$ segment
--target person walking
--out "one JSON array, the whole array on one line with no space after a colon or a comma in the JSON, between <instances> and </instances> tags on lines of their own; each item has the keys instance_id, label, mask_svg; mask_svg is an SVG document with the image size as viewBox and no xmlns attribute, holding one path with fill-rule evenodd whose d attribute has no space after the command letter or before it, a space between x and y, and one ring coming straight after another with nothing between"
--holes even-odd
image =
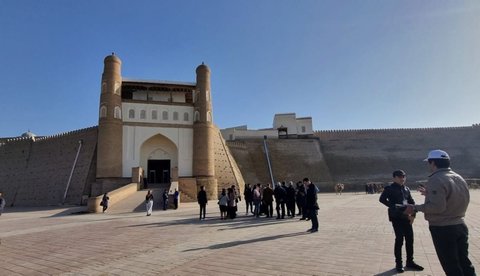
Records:
<instances>
[{"instance_id":1,"label":"person walking","mask_svg":"<svg viewBox=\"0 0 480 276\"><path fill-rule=\"evenodd\" d=\"M313 233L318 231L319 226L318 221L318 216L317 218L319 208L317 200L317 196L318 188L308 179L310 178L305 178L304 177L303 182L307 187L306 198L306 203L305 208L311 221L312 225L311 229L307 230L309 232Z\"/></svg>"},{"instance_id":2,"label":"person walking","mask_svg":"<svg viewBox=\"0 0 480 276\"><path fill-rule=\"evenodd\" d=\"M425 187L418 190L425 196L424 204L408 205L405 211L408 214L413 214L417 211L424 213L425 218L429 223L429 228L437 255L444 271L447 276L469 276L476 275L474 267L468 257L468 238L469 232L464 220L465 215L470 201L470 196L468 186L464 179L450 168L451 163L449 154L442 150L431 150L424 161L427 161L431 173Z\"/></svg>"},{"instance_id":3,"label":"person walking","mask_svg":"<svg viewBox=\"0 0 480 276\"><path fill-rule=\"evenodd\" d=\"M103 213L106 213L104 212L108 209L109 203L109 198L107 193L106 192L103 196L100 204L103 208Z\"/></svg>"},{"instance_id":4,"label":"person walking","mask_svg":"<svg viewBox=\"0 0 480 276\"><path fill-rule=\"evenodd\" d=\"M0 216L1 216L3 211L6 204L6 202L3 196L2 192L0 192Z\"/></svg>"},{"instance_id":5,"label":"person walking","mask_svg":"<svg viewBox=\"0 0 480 276\"><path fill-rule=\"evenodd\" d=\"M168 197L169 197L167 189L164 189L164 191L162 195L163 205L163 210L167 210L168 206Z\"/></svg>"},{"instance_id":6,"label":"person walking","mask_svg":"<svg viewBox=\"0 0 480 276\"><path fill-rule=\"evenodd\" d=\"M179 196L180 194L178 190L179 189L175 189L174 196L174 209L178 209Z\"/></svg>"},{"instance_id":7,"label":"person walking","mask_svg":"<svg viewBox=\"0 0 480 276\"><path fill-rule=\"evenodd\" d=\"M153 208L153 204L154 200L153 193L152 194L151 190L148 190L146 197L146 204L147 216L151 216Z\"/></svg>"},{"instance_id":8,"label":"person walking","mask_svg":"<svg viewBox=\"0 0 480 276\"><path fill-rule=\"evenodd\" d=\"M413 259L414 249L414 236L412 224L414 219L414 214L410 215L404 214L404 211L407 204L415 204L410 192L410 189L405 185L406 179L406 173L402 170L397 170L392 173L393 179L393 183L384 189L379 199L381 203L388 207L388 213L389 221L391 221L395 234L394 253L396 266L395 267L397 272L402 273L404 272L402 257L402 246L405 239L406 257L406 267L414 270L421 271L425 268L415 263Z\"/></svg>"},{"instance_id":9,"label":"person walking","mask_svg":"<svg viewBox=\"0 0 480 276\"><path fill-rule=\"evenodd\" d=\"M197 200L200 207L200 216L199 218L200 220L205 219L206 211L206 206L208 203L207 194L205 190L205 186L201 186L200 189L200 190L197 195Z\"/></svg>"}]
</instances>

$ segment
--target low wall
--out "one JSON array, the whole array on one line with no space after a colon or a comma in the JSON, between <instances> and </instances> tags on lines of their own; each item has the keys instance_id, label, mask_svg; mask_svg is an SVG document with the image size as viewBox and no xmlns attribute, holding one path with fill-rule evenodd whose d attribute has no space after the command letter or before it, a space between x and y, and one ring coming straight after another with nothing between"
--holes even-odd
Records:
<instances>
[{"instance_id":1,"label":"low wall","mask_svg":"<svg viewBox=\"0 0 480 276\"><path fill-rule=\"evenodd\" d=\"M107 195L109 198L109 207L110 207L130 196L137 192L140 188L140 183L132 183L117 189L109 192ZM103 208L100 204L101 200L102 202L103 195L101 195L96 197L92 197L88 199L88 211L95 213L102 212Z\"/></svg>"}]
</instances>

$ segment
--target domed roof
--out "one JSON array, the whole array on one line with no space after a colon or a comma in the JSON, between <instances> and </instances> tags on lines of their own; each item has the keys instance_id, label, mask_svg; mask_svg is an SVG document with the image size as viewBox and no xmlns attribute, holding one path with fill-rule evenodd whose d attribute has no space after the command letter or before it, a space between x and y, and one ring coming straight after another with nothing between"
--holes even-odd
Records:
<instances>
[{"instance_id":1,"label":"domed roof","mask_svg":"<svg viewBox=\"0 0 480 276\"><path fill-rule=\"evenodd\" d=\"M29 129L28 131L22 134L21 133L21 137L25 137L32 138L36 137L37 135L31 132L30 131Z\"/></svg>"},{"instance_id":2,"label":"domed roof","mask_svg":"<svg viewBox=\"0 0 480 276\"><path fill-rule=\"evenodd\" d=\"M112 53L112 54L105 57L104 62L113 61L111 62L116 62L121 64L121 61L119 57L114 54L116 53Z\"/></svg>"},{"instance_id":3,"label":"domed roof","mask_svg":"<svg viewBox=\"0 0 480 276\"><path fill-rule=\"evenodd\" d=\"M209 67L202 62L202 64L197 67L196 70L197 74L202 71L205 71L210 72L210 71Z\"/></svg>"}]
</instances>

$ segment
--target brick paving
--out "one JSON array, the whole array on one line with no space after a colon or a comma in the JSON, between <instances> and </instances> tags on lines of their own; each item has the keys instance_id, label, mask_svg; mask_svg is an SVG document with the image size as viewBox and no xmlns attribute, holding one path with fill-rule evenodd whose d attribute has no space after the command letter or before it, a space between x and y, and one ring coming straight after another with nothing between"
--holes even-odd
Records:
<instances>
[{"instance_id":1,"label":"brick paving","mask_svg":"<svg viewBox=\"0 0 480 276\"><path fill-rule=\"evenodd\" d=\"M111 212L104 214L68 214L81 208L40 208L34 209L18 208L8 209L0 218L0 275L395 275L393 251L394 234L391 225L388 221L386 208L378 202L378 195L346 193L342 195L328 194L318 194L321 208L319 215L320 231L312 234L305 232L310 226L310 222L300 221L296 218L280 220L245 216L243 201L239 207L239 217L234 220L220 221L216 201L210 201L207 207L207 220L198 221L198 206L194 203L183 203L179 210L155 211L149 218L142 212ZM444 275L435 253L426 221L421 213L414 223L415 239L415 260L426 269L421 272L407 271L402 275ZM470 257L476 268L480 270L480 191L474 190L471 194L471 201L466 219L470 232ZM412 194L417 201L423 201L422 196L416 192Z\"/></svg>"}]
</instances>

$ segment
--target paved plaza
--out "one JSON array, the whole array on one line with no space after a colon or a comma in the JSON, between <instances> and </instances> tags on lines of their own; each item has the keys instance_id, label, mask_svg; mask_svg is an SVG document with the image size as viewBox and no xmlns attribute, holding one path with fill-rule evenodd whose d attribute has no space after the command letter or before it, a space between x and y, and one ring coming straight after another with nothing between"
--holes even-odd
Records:
<instances>
[{"instance_id":1,"label":"paved plaza","mask_svg":"<svg viewBox=\"0 0 480 276\"><path fill-rule=\"evenodd\" d=\"M207 207L207 220L198 221L198 206L194 203L183 203L178 210L154 211L153 216L147 217L144 212L128 212L113 209L105 214L69 214L80 211L81 207L45 209L10 208L0 218L0 275L395 275L393 251L394 234L387 218L387 208L378 202L379 195L344 193L343 195L319 194L320 211L319 215L320 227L319 232L310 234L305 231L310 228L310 222L300 221L296 218L280 220L245 216L243 200L239 206L239 217L234 220L221 221L216 201L210 201ZM415 238L415 261L426 268L421 272L407 271L402 275L444 275L436 255L423 214L419 214L414 224ZM466 220L470 230L470 257L478 271L480 267L480 191L473 190ZM417 191L412 194L417 202L423 202L423 198Z\"/></svg>"}]
</instances>

